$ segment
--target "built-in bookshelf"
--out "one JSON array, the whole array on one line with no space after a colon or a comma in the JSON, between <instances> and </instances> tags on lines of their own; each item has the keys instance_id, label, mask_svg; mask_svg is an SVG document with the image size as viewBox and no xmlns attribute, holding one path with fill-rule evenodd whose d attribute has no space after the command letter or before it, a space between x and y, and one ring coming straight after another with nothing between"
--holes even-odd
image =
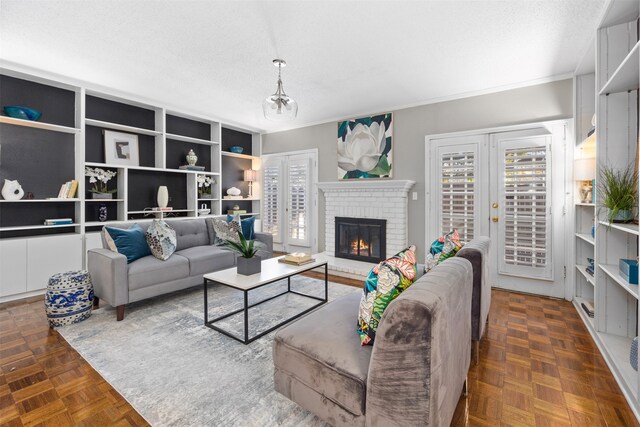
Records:
<instances>
[{"instance_id":1,"label":"built-in bookshelf","mask_svg":"<svg viewBox=\"0 0 640 427\"><path fill-rule=\"evenodd\" d=\"M82 254L100 240L87 237L100 231L103 226L125 221L145 222L157 218L184 219L225 215L230 207L224 199L227 189L233 186L242 189L243 200L237 201L249 215L260 216L259 198L248 198L248 186L243 180L244 169L260 170L260 133L237 127L203 115L187 113L163 105L113 91L97 90L84 84L58 80L39 73L33 74L3 67L0 71L0 106L13 105L29 106L43 112L39 121L20 120L0 114L0 139L2 143L2 161L0 165L0 186L5 179L18 180L25 192L32 197L18 200L0 200L0 251L3 255L31 239L48 244L67 237L66 244L81 244L80 250L67 252ZM105 134L108 130L136 135L138 162L134 164L108 162L105 150ZM89 180L85 175L85 167L99 168L117 173L106 185L111 198L94 198ZM0 289L0 302L6 297L25 294L15 289L40 290L47 286L43 283ZM75 179L79 183L75 198L57 199L61 184ZM155 211L159 186L168 187L170 211ZM198 177L206 177L213 181L210 194L204 195L198 191ZM202 170L185 169L187 156L191 151L199 158L196 163ZM52 218L72 218L74 224L44 225L45 220ZM0 281L14 280L30 282L26 277L3 277L7 269L0 273ZM229 147L243 145L243 154L230 153ZM80 255L72 266L82 269L84 256ZM260 181L253 183L254 194L260 194ZM210 210L205 216L198 213L201 207Z\"/></svg>"},{"instance_id":2,"label":"built-in bookshelf","mask_svg":"<svg viewBox=\"0 0 640 427\"><path fill-rule=\"evenodd\" d=\"M575 224L575 286L574 305L601 352L635 414L640 420L640 375L630 364L630 350L634 336L638 336L639 315L638 306L639 294L638 285L629 283L620 273L619 263L621 259L637 259L639 251L638 240L640 229L637 223L610 223L607 217L607 210L602 207L602 195L596 191L595 203L578 203L574 204ZM596 117L595 138L590 138L595 145L596 179L605 166L620 170L630 165L638 170L637 156L640 142L638 131L638 93L640 73L638 68L639 36L638 32L640 9L638 2L614 1L608 4L608 9L597 31L596 38L595 74L576 76L577 153L583 148L588 126L579 126L581 115L589 116L589 102L581 102L580 98L593 97ZM593 253L595 276L585 273L585 258ZM591 302L595 308L594 318L588 317L581 306L583 302ZM586 234L590 223L595 225L595 235L590 239Z\"/></svg>"}]
</instances>

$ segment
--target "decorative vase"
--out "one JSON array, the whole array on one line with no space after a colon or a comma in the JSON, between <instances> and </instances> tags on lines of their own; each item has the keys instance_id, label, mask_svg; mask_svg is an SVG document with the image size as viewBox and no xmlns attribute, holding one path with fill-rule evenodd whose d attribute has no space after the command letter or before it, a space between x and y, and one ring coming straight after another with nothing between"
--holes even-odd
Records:
<instances>
[{"instance_id":1,"label":"decorative vase","mask_svg":"<svg viewBox=\"0 0 640 427\"><path fill-rule=\"evenodd\" d=\"M92 192L91 195L92 199L113 199L113 193L98 193Z\"/></svg>"},{"instance_id":2,"label":"decorative vase","mask_svg":"<svg viewBox=\"0 0 640 427\"><path fill-rule=\"evenodd\" d=\"M3 187L1 191L2 197L6 200L20 200L24 195L24 191L18 181L16 180L11 181L7 179L5 179Z\"/></svg>"},{"instance_id":3,"label":"decorative vase","mask_svg":"<svg viewBox=\"0 0 640 427\"><path fill-rule=\"evenodd\" d=\"M245 258L241 256L237 256L237 273L243 275L250 275L258 273L261 271L261 259L258 255L251 258Z\"/></svg>"},{"instance_id":4,"label":"decorative vase","mask_svg":"<svg viewBox=\"0 0 640 427\"><path fill-rule=\"evenodd\" d=\"M633 218L633 212L630 210L620 210L613 216L612 221L614 223L623 223L630 222Z\"/></svg>"},{"instance_id":5,"label":"decorative vase","mask_svg":"<svg viewBox=\"0 0 640 427\"><path fill-rule=\"evenodd\" d=\"M166 186L159 186L157 195L157 199L158 207L162 208L166 208L168 205L169 198L168 189Z\"/></svg>"},{"instance_id":6,"label":"decorative vase","mask_svg":"<svg viewBox=\"0 0 640 427\"><path fill-rule=\"evenodd\" d=\"M189 166L195 166L198 159L198 157L192 149L187 153L186 160Z\"/></svg>"},{"instance_id":7,"label":"decorative vase","mask_svg":"<svg viewBox=\"0 0 640 427\"><path fill-rule=\"evenodd\" d=\"M102 203L99 207L99 214L98 219L100 222L104 222L107 221L108 216L108 212L106 204Z\"/></svg>"}]
</instances>

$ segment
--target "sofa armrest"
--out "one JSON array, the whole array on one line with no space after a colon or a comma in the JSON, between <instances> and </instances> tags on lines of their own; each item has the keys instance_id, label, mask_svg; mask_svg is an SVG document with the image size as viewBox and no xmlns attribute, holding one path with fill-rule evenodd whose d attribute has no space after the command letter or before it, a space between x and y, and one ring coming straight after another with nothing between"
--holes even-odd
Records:
<instances>
[{"instance_id":1,"label":"sofa armrest","mask_svg":"<svg viewBox=\"0 0 640 427\"><path fill-rule=\"evenodd\" d=\"M467 244L458 252L456 256L464 258L471 262L473 271L473 287L471 317L472 317L472 339L476 341L480 340L484 334L487 318L489 312L491 300L491 286L488 275L488 254L491 242L488 237L481 236L474 239Z\"/></svg>"},{"instance_id":2,"label":"sofa armrest","mask_svg":"<svg viewBox=\"0 0 640 427\"><path fill-rule=\"evenodd\" d=\"M382 317L377 331L369 367L367 382L366 411L367 425L423 425L438 426L450 424L466 378L470 363L471 337L471 321L470 317L472 269L468 261L461 258L452 258L437 266L406 290L388 306Z\"/></svg>"},{"instance_id":3,"label":"sofa armrest","mask_svg":"<svg viewBox=\"0 0 640 427\"><path fill-rule=\"evenodd\" d=\"M115 307L129 303L128 270L126 256L107 249L92 249L88 251L88 269L93 283L95 295Z\"/></svg>"},{"instance_id":4,"label":"sofa armrest","mask_svg":"<svg viewBox=\"0 0 640 427\"><path fill-rule=\"evenodd\" d=\"M271 258L273 255L273 235L268 233L256 232L254 234L254 239L264 244L266 246L257 253L263 259Z\"/></svg>"}]
</instances>

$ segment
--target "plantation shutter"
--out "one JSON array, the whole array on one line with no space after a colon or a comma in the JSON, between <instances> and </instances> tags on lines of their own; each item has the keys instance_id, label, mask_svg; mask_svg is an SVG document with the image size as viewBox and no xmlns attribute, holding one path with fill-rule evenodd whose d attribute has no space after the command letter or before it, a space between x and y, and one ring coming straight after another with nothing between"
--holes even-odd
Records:
<instances>
[{"instance_id":1,"label":"plantation shutter","mask_svg":"<svg viewBox=\"0 0 640 427\"><path fill-rule=\"evenodd\" d=\"M281 206L280 189L283 181L282 166L282 162L280 158L267 158L263 163L262 169L263 177L263 203L262 222L263 232L272 234L274 242L282 243L282 218L279 212Z\"/></svg>"},{"instance_id":2,"label":"plantation shutter","mask_svg":"<svg viewBox=\"0 0 640 427\"><path fill-rule=\"evenodd\" d=\"M306 246L310 246L310 220L309 216L311 211L310 200L310 195L311 191L310 186L311 182L310 177L310 157L306 155L295 155L289 157L288 168L289 187L288 196L289 243L295 245Z\"/></svg>"},{"instance_id":3,"label":"plantation shutter","mask_svg":"<svg viewBox=\"0 0 640 427\"><path fill-rule=\"evenodd\" d=\"M550 147L547 143L547 138L543 136L526 139L518 142L510 141L507 149L506 144L507 140L501 141L501 166L500 177L503 182L501 200L502 212L499 230L503 248L500 261L501 273L521 275L539 278L552 278L551 244L551 182Z\"/></svg>"},{"instance_id":4,"label":"plantation shutter","mask_svg":"<svg viewBox=\"0 0 640 427\"><path fill-rule=\"evenodd\" d=\"M441 166L440 173L440 191L441 195L440 224L442 233L446 233L454 229L458 230L462 242L466 243L474 238L474 206L476 190L476 184L475 179L477 156L475 151L462 151L460 152L440 152L440 159Z\"/></svg>"}]
</instances>

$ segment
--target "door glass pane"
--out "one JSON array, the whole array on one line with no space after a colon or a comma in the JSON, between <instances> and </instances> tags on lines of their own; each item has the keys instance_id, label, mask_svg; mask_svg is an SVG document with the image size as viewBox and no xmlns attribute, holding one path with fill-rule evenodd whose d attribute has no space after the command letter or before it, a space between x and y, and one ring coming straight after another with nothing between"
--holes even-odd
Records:
<instances>
[{"instance_id":1,"label":"door glass pane","mask_svg":"<svg viewBox=\"0 0 640 427\"><path fill-rule=\"evenodd\" d=\"M459 231L461 241L466 243L473 239L474 233L474 202L476 158L474 152L460 152L458 153L442 153L441 158L441 230L443 234L455 229Z\"/></svg>"}]
</instances>

